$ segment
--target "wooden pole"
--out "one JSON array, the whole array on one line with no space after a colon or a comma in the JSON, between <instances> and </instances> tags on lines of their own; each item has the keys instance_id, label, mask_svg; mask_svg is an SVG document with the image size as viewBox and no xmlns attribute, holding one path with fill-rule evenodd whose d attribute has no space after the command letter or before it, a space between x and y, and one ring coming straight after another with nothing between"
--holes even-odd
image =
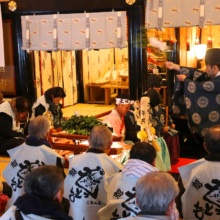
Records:
<instances>
[{"instance_id":1,"label":"wooden pole","mask_svg":"<svg viewBox=\"0 0 220 220\"><path fill-rule=\"evenodd\" d=\"M166 106L166 128L168 125L168 106Z\"/></svg>"}]
</instances>

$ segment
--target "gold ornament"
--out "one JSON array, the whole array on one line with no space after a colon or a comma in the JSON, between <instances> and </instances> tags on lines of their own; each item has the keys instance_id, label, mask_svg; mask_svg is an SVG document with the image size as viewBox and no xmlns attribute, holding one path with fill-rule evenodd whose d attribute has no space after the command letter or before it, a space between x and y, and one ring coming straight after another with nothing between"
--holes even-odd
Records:
<instances>
[{"instance_id":1,"label":"gold ornament","mask_svg":"<svg viewBox=\"0 0 220 220\"><path fill-rule=\"evenodd\" d=\"M50 127L53 127L53 122L52 118L53 116L51 112L47 111L46 110L43 114L43 116L47 117L50 123Z\"/></svg>"},{"instance_id":2,"label":"gold ornament","mask_svg":"<svg viewBox=\"0 0 220 220\"><path fill-rule=\"evenodd\" d=\"M126 0L126 3L130 5L132 5L137 1L135 0Z\"/></svg>"},{"instance_id":3,"label":"gold ornament","mask_svg":"<svg viewBox=\"0 0 220 220\"><path fill-rule=\"evenodd\" d=\"M15 1L11 1L8 3L8 7L10 11L15 11L17 8L17 3Z\"/></svg>"},{"instance_id":4,"label":"gold ornament","mask_svg":"<svg viewBox=\"0 0 220 220\"><path fill-rule=\"evenodd\" d=\"M142 143L145 139L147 139L148 136L145 130L142 130L137 133L137 138L141 140Z\"/></svg>"}]
</instances>

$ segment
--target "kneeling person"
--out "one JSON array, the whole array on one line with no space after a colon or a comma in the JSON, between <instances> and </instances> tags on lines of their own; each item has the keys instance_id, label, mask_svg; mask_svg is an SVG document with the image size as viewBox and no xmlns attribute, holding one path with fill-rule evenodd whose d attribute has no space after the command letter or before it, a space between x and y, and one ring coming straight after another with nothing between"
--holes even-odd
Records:
<instances>
[{"instance_id":1,"label":"kneeling person","mask_svg":"<svg viewBox=\"0 0 220 220\"><path fill-rule=\"evenodd\" d=\"M171 214L173 213L173 209L175 209L175 199L179 192L178 186L174 179L170 174L163 172L150 172L140 178L139 178L136 184L136 192L137 204L141 210L136 217L131 217L120 219L123 220L156 220L154 219L161 220L171 220Z\"/></svg>"},{"instance_id":2,"label":"kneeling person","mask_svg":"<svg viewBox=\"0 0 220 220\"><path fill-rule=\"evenodd\" d=\"M75 219L80 220L98 220L98 210L104 207L107 203L107 193L109 189L107 178L118 172L122 169L122 165L118 162L110 158L107 154L109 153L112 143L112 133L107 127L103 126L98 126L93 128L90 134L89 143L89 148L86 153L81 155L77 155L70 159L69 172L65 180L65 192L64 196L70 200L70 206L71 206L69 214Z\"/></svg>"},{"instance_id":3,"label":"kneeling person","mask_svg":"<svg viewBox=\"0 0 220 220\"><path fill-rule=\"evenodd\" d=\"M109 185L109 189L107 197L107 205L99 211L98 215L100 220L105 220L116 219L128 216L136 216L140 210L136 203L135 194L136 196L135 187L136 181L141 177L145 175L146 173L154 171L158 171L158 169L154 167L155 165L156 151L154 147L147 143L143 142L141 143L137 143L133 145L130 154L130 158L122 170L122 172L116 174L108 179Z\"/></svg>"},{"instance_id":4,"label":"kneeling person","mask_svg":"<svg viewBox=\"0 0 220 220\"><path fill-rule=\"evenodd\" d=\"M24 186L25 194L19 197L11 208L1 217L2 220L9 219L21 219L25 220L28 219L35 220L33 219L42 220L48 219L65 220L72 220L72 218L66 214L61 203L63 199L64 187L63 188L64 182L63 176L62 174L62 170L54 166L49 165L45 165L36 169L30 173L26 176L26 180ZM68 204L68 200L64 201Z\"/></svg>"},{"instance_id":5,"label":"kneeling person","mask_svg":"<svg viewBox=\"0 0 220 220\"><path fill-rule=\"evenodd\" d=\"M28 128L29 136L25 143L15 148L7 151L11 160L9 165L4 169L3 176L9 186L10 185L12 188L12 196L8 202L6 208L7 210L11 206L18 197L24 193L24 185L27 173L33 172L31 171L43 165L56 165L61 168L64 161L62 157L47 146L44 143L48 133L50 129L50 124L48 119L44 116L39 116L31 121Z\"/></svg>"}]
</instances>

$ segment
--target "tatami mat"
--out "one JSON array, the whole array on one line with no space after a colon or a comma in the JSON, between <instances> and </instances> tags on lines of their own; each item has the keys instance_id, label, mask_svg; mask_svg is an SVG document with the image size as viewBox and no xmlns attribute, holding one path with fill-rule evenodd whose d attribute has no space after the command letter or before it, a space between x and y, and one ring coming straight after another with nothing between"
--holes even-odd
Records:
<instances>
[{"instance_id":1,"label":"tatami mat","mask_svg":"<svg viewBox=\"0 0 220 220\"><path fill-rule=\"evenodd\" d=\"M111 110L115 107L115 105L111 105L93 104L84 104L78 103L80 104L75 104L74 106L66 107L62 109L63 113L63 117L70 117L76 113L74 112L78 112L81 115L86 116L86 115L90 116L94 116Z\"/></svg>"}]
</instances>

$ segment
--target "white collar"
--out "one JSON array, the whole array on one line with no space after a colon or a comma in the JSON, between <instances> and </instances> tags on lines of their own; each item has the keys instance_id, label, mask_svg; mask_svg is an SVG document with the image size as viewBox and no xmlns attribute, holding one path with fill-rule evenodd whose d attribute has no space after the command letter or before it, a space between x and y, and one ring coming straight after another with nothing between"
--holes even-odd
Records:
<instances>
[{"instance_id":1,"label":"white collar","mask_svg":"<svg viewBox=\"0 0 220 220\"><path fill-rule=\"evenodd\" d=\"M215 77L220 76L220 70L216 75Z\"/></svg>"}]
</instances>

